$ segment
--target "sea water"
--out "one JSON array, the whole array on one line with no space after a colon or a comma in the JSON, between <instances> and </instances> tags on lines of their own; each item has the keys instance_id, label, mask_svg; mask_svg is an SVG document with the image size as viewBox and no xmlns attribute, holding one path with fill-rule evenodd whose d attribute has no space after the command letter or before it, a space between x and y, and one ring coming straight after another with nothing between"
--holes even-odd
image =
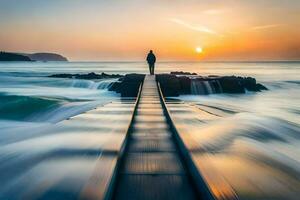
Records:
<instances>
[{"instance_id":1,"label":"sea water","mask_svg":"<svg viewBox=\"0 0 300 200\"><path fill-rule=\"evenodd\" d=\"M238 193L243 194L247 193L245 199L267 198L276 199L285 194L286 199L297 199L300 189L300 83L300 62L161 62L156 65L156 73L166 73L172 71L180 71L195 72L201 75L225 75L248 76L256 78L258 82L264 84L269 90L261 92L249 92L242 94L183 95L177 99L204 107L211 113L216 115L220 112L227 111L230 115L211 122L207 121L204 125L199 126L203 133L202 138L214 153L213 159L217 166L217 170L221 172ZM81 80L46 77L52 74L63 73L87 73L91 72L116 74L137 73L148 73L148 66L143 62L26 62L0 62L0 149L13 142L31 139L22 137L23 133L49 126L76 115L120 98L118 94L108 91L110 84L117 79L101 80ZM238 152L240 159L235 159ZM275 179L269 179L265 177L275 177ZM211 135L218 135L217 139ZM270 198L270 193L274 194Z\"/></svg>"}]
</instances>

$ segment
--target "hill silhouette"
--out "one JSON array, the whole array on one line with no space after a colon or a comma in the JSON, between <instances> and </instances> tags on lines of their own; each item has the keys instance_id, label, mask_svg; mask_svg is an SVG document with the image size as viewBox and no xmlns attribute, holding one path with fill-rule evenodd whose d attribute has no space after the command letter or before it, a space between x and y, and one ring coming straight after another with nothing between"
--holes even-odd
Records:
<instances>
[{"instance_id":1,"label":"hill silhouette","mask_svg":"<svg viewBox=\"0 0 300 200\"><path fill-rule=\"evenodd\" d=\"M53 53L35 53L33 54L24 54L22 55L28 56L31 60L38 61L68 61L67 58L66 58L61 55Z\"/></svg>"},{"instance_id":2,"label":"hill silhouette","mask_svg":"<svg viewBox=\"0 0 300 200\"><path fill-rule=\"evenodd\" d=\"M31 54L23 53L2 52L0 52L0 61L45 61L68 61L67 58L61 55L53 53L35 53Z\"/></svg>"},{"instance_id":3,"label":"hill silhouette","mask_svg":"<svg viewBox=\"0 0 300 200\"><path fill-rule=\"evenodd\" d=\"M23 55L14 53L0 52L0 61L33 61L27 56Z\"/></svg>"}]
</instances>

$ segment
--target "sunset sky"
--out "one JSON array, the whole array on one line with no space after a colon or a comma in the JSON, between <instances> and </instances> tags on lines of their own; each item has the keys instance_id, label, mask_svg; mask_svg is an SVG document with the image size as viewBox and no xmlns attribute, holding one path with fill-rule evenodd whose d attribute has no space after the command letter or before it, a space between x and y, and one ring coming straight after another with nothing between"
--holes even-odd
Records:
<instances>
[{"instance_id":1,"label":"sunset sky","mask_svg":"<svg viewBox=\"0 0 300 200\"><path fill-rule=\"evenodd\" d=\"M300 60L300 0L166 0L25 0L0 0L0 50L14 52L54 52L62 54L72 60L143 60L148 50L153 49L160 60L191 60L195 61L208 60Z\"/></svg>"}]
</instances>

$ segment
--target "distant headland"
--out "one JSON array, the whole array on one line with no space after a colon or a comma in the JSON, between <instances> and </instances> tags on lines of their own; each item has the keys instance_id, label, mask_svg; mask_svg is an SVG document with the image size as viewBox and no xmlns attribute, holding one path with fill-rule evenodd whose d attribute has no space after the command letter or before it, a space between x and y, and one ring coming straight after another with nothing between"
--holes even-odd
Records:
<instances>
[{"instance_id":1,"label":"distant headland","mask_svg":"<svg viewBox=\"0 0 300 200\"><path fill-rule=\"evenodd\" d=\"M40 61L44 62L51 61L67 61L69 60L65 57L61 55L53 53L35 53L31 54L25 53L18 53L4 52L0 52L0 61Z\"/></svg>"}]
</instances>

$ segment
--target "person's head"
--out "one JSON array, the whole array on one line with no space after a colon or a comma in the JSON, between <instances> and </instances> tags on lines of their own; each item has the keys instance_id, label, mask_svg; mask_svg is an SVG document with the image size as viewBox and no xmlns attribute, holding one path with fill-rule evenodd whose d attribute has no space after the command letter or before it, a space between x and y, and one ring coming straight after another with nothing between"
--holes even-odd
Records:
<instances>
[{"instance_id":1,"label":"person's head","mask_svg":"<svg viewBox=\"0 0 300 200\"><path fill-rule=\"evenodd\" d=\"M151 51L150 49L150 53L153 53L152 49Z\"/></svg>"}]
</instances>

